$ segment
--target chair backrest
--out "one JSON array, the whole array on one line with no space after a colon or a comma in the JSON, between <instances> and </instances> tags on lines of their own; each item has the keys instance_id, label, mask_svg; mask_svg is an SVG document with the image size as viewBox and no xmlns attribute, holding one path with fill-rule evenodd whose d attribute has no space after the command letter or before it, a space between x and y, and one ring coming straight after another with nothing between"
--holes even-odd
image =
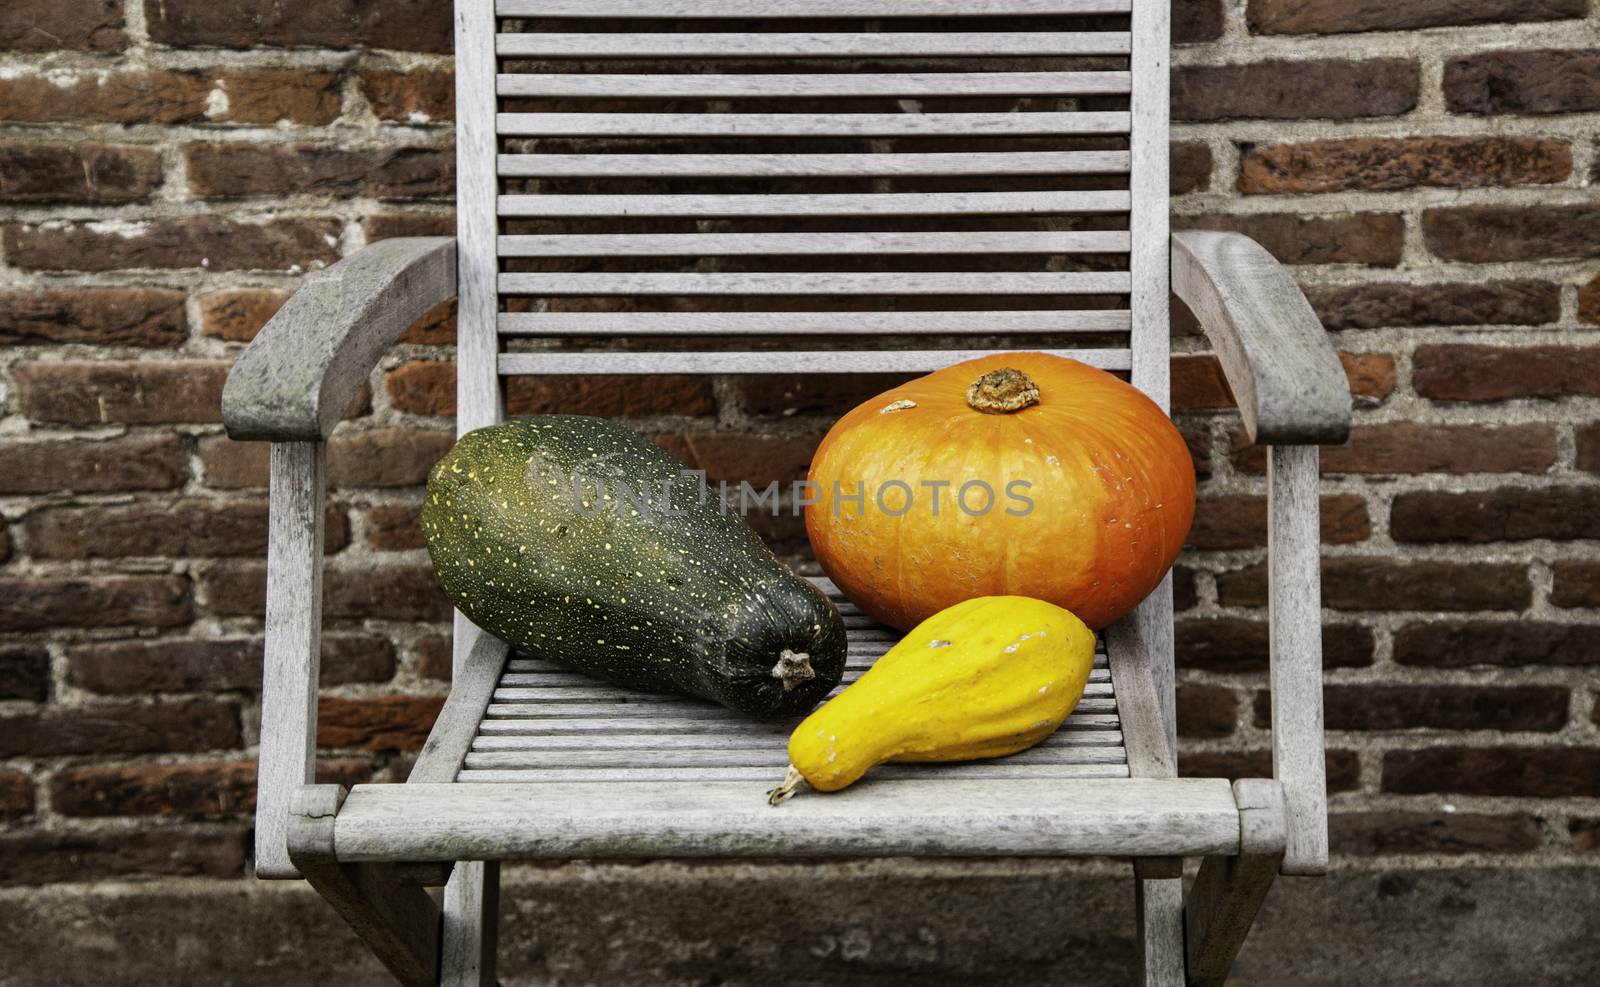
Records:
<instances>
[{"instance_id":1,"label":"chair backrest","mask_svg":"<svg viewBox=\"0 0 1600 987\"><path fill-rule=\"evenodd\" d=\"M1062 350L1107 369L1122 371L1165 407L1167 394L1169 0L456 0L463 430L499 419L497 376L518 373L927 371L997 347Z\"/></svg>"},{"instance_id":2,"label":"chair backrest","mask_svg":"<svg viewBox=\"0 0 1600 987\"><path fill-rule=\"evenodd\" d=\"M1052 349L1121 372L1165 408L1168 391L1168 132L1169 0L455 0L460 296L458 416L463 431L500 420L500 377L516 373L789 372L927 371L996 349ZM1125 625L1156 677L1171 736L1171 605L1165 586Z\"/></svg>"}]
</instances>

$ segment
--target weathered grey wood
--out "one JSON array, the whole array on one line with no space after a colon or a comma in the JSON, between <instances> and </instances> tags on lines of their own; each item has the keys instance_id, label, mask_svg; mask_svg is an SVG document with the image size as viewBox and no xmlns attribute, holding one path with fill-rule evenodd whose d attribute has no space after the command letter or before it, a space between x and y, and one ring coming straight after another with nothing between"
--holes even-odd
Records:
<instances>
[{"instance_id":1,"label":"weathered grey wood","mask_svg":"<svg viewBox=\"0 0 1600 987\"><path fill-rule=\"evenodd\" d=\"M835 372L878 373L929 371L990 354L993 350L959 350L903 351L796 351L688 353L679 352L511 353L500 356L500 370L503 375L540 374L779 373L818 373ZM1128 369L1130 361L1126 350L1083 350L1040 350L1072 358L1107 371Z\"/></svg>"},{"instance_id":2,"label":"weathered grey wood","mask_svg":"<svg viewBox=\"0 0 1600 987\"><path fill-rule=\"evenodd\" d=\"M447 782L454 780L493 695L508 653L506 643L488 634L479 634L469 655L454 670L450 694L438 716L408 778L408 783Z\"/></svg>"},{"instance_id":3,"label":"weathered grey wood","mask_svg":"<svg viewBox=\"0 0 1600 987\"><path fill-rule=\"evenodd\" d=\"M727 739L716 735L663 735L650 732L644 727L637 727L634 732L584 736L550 735L533 737L480 735L473 741L471 753L580 751L585 752L616 751L722 751L729 746ZM1092 748L1113 751L1106 756L1125 760L1125 754L1114 752L1122 743L1122 735L1116 731L1082 732L1062 731L1048 739L1049 746L1035 750L1049 750L1059 748ZM786 751L788 738L784 731L750 732L739 740L740 751Z\"/></svg>"},{"instance_id":4,"label":"weathered grey wood","mask_svg":"<svg viewBox=\"0 0 1600 987\"><path fill-rule=\"evenodd\" d=\"M470 751L466 756L464 767L468 770L499 769L590 768L649 769L742 767L783 768L788 762L786 750L775 745L747 746L742 742L732 749L702 749L690 751L642 746L629 749L599 750ZM1017 753L994 763L1011 768L1038 765L1126 765L1125 755L1120 748L1054 745ZM949 768L954 776L964 776L975 764Z\"/></svg>"},{"instance_id":5,"label":"weathered grey wood","mask_svg":"<svg viewBox=\"0 0 1600 987\"><path fill-rule=\"evenodd\" d=\"M1124 55L1130 51L1129 35L1120 31L1089 32L835 33L616 33L594 34L543 33L533 34L503 33L496 35L496 52L503 58L779 57L1011 56Z\"/></svg>"},{"instance_id":6,"label":"weathered grey wood","mask_svg":"<svg viewBox=\"0 0 1600 987\"><path fill-rule=\"evenodd\" d=\"M1246 779L1234 782L1235 797L1240 809L1241 839L1237 856L1206 857L1185 901L1186 941L1189 983L1194 987L1222 987L1280 866L1286 842L1286 811L1282 786L1274 780Z\"/></svg>"},{"instance_id":7,"label":"weathered grey wood","mask_svg":"<svg viewBox=\"0 0 1600 987\"><path fill-rule=\"evenodd\" d=\"M760 114L588 113L566 112L558 113L502 113L497 116L499 134L507 136L795 136L998 136L1127 134L1131 123L1130 114L1119 112L1066 112L881 114L877 113L821 114L811 113Z\"/></svg>"},{"instance_id":8,"label":"weathered grey wood","mask_svg":"<svg viewBox=\"0 0 1600 987\"><path fill-rule=\"evenodd\" d=\"M501 257L774 255L779 256L878 254L1022 254L1127 253L1130 243L1128 233L1117 231L1073 232L1003 232L915 233L743 233L667 234L645 237L628 234L509 235L498 238Z\"/></svg>"},{"instance_id":9,"label":"weathered grey wood","mask_svg":"<svg viewBox=\"0 0 1600 987\"><path fill-rule=\"evenodd\" d=\"M549 663L534 661L510 661L498 684L502 687L543 687L551 690L567 686L587 689L596 686L596 680L580 674L562 671ZM874 658L859 655L848 657L843 682L853 681L859 674L873 664ZM1109 685L1109 675L1105 667L1092 668L1085 695L1110 695L1109 691L1101 693L1092 691L1098 686ZM642 693L628 692L629 698L638 697Z\"/></svg>"},{"instance_id":10,"label":"weathered grey wood","mask_svg":"<svg viewBox=\"0 0 1600 987\"><path fill-rule=\"evenodd\" d=\"M1067 15L1128 13L1132 0L898 0L890 6L879 0L654 0L646 9L633 0L496 0L496 11L499 17L650 18L711 18L914 17L942 17L1020 15Z\"/></svg>"},{"instance_id":11,"label":"weathered grey wood","mask_svg":"<svg viewBox=\"0 0 1600 987\"><path fill-rule=\"evenodd\" d=\"M971 72L909 73L883 74L775 74L753 75L717 74L501 74L498 79L499 95L511 97L620 97L671 98L935 96L1127 94L1130 90L1131 74L1126 72Z\"/></svg>"},{"instance_id":12,"label":"weathered grey wood","mask_svg":"<svg viewBox=\"0 0 1600 987\"><path fill-rule=\"evenodd\" d=\"M222 397L223 421L230 437L241 440L312 441L327 437L364 383L383 351L421 315L456 294L456 246L451 238L398 238L371 245L326 270L310 273L289 301L260 332L230 369Z\"/></svg>"},{"instance_id":13,"label":"weathered grey wood","mask_svg":"<svg viewBox=\"0 0 1600 987\"><path fill-rule=\"evenodd\" d=\"M489 2L461 2L455 4L456 169L458 238L461 243L457 340L457 434L499 422L504 410L494 360L498 347L495 318L498 307L495 279L498 269L495 240L497 233L496 117L495 78L497 69L493 49L497 26Z\"/></svg>"},{"instance_id":14,"label":"weathered grey wood","mask_svg":"<svg viewBox=\"0 0 1600 987\"><path fill-rule=\"evenodd\" d=\"M1121 272L1091 273L1022 272L958 272L844 273L816 272L808 273L642 273L602 274L588 273L500 274L498 281L501 293L547 296L612 295L655 296L826 295L934 294L939 295L1040 295L1117 294L1129 291L1129 275Z\"/></svg>"},{"instance_id":15,"label":"weathered grey wood","mask_svg":"<svg viewBox=\"0 0 1600 987\"><path fill-rule=\"evenodd\" d=\"M325 445L320 442L273 443L269 471L269 516L264 666L257 781L255 848L257 876L276 879L300 876L289 857L286 839L290 804L296 792L313 780L316 744L316 707L320 657L325 481Z\"/></svg>"},{"instance_id":16,"label":"weathered grey wood","mask_svg":"<svg viewBox=\"0 0 1600 987\"><path fill-rule=\"evenodd\" d=\"M1326 444L1343 442L1349 435L1351 403L1347 377L1314 311L1289 273L1257 243L1239 234L1195 231L1173 234L1171 256L1174 292L1191 308L1209 336L1237 401L1245 429L1253 441L1262 444Z\"/></svg>"},{"instance_id":17,"label":"weathered grey wood","mask_svg":"<svg viewBox=\"0 0 1600 987\"><path fill-rule=\"evenodd\" d=\"M580 683L513 685L503 681L492 687L492 701L496 703L527 704L538 706L548 703L592 703L637 705L647 708L682 703L682 698L664 694L642 693L636 690L609 687L592 682ZM1116 710L1110 683L1088 683L1077 708L1086 712L1112 712ZM846 675L841 684L831 695L835 695L855 680L858 675Z\"/></svg>"},{"instance_id":18,"label":"weathered grey wood","mask_svg":"<svg viewBox=\"0 0 1600 987\"><path fill-rule=\"evenodd\" d=\"M502 313L498 319L501 334L528 336L601 336L821 334L844 335L979 333L1128 332L1131 318L1126 310L1049 310L1045 311L871 312L744 312Z\"/></svg>"},{"instance_id":19,"label":"weathered grey wood","mask_svg":"<svg viewBox=\"0 0 1600 987\"><path fill-rule=\"evenodd\" d=\"M344 918L397 980L407 987L436 987L439 972L440 910L425 890L398 880L388 863L342 864L336 850L336 818L346 797L342 785L303 786L296 794L291 809L288 835L290 856L315 890Z\"/></svg>"},{"instance_id":20,"label":"weathered grey wood","mask_svg":"<svg viewBox=\"0 0 1600 987\"><path fill-rule=\"evenodd\" d=\"M1140 984L1144 987L1185 987L1184 947L1183 891L1181 878L1163 878L1145 879L1135 876L1135 903L1138 922L1140 957Z\"/></svg>"},{"instance_id":21,"label":"weathered grey wood","mask_svg":"<svg viewBox=\"0 0 1600 987\"><path fill-rule=\"evenodd\" d=\"M496 968L499 914L499 861L473 861L459 864L445 890L442 927L442 949L440 987L496 987Z\"/></svg>"},{"instance_id":22,"label":"weathered grey wood","mask_svg":"<svg viewBox=\"0 0 1600 987\"><path fill-rule=\"evenodd\" d=\"M1118 151L1070 151L1062 152L1027 152L879 154L507 154L499 156L497 170L504 177L572 176L636 177L641 175L727 177L758 176L938 176L1056 174L1121 174L1130 170L1129 154Z\"/></svg>"},{"instance_id":23,"label":"weathered grey wood","mask_svg":"<svg viewBox=\"0 0 1600 987\"><path fill-rule=\"evenodd\" d=\"M602 715L601 711L590 717L530 717L527 707L491 705L486 713L487 718L480 728L480 736L534 736L551 735L624 734L636 732L642 727L639 720L628 716ZM657 717L651 719L647 729L659 734L729 734L744 735L764 730L786 734L791 727L788 723L754 723L748 720L683 716ZM1111 714L1079 714L1071 717L1061 726L1060 731L1116 731L1121 729L1119 717Z\"/></svg>"},{"instance_id":24,"label":"weathered grey wood","mask_svg":"<svg viewBox=\"0 0 1600 987\"><path fill-rule=\"evenodd\" d=\"M847 193L736 195L708 194L650 195L506 195L499 197L499 214L506 217L618 216L856 216L1081 214L1126 212L1130 202L1128 192L1115 191L1074 192Z\"/></svg>"},{"instance_id":25,"label":"weathered grey wood","mask_svg":"<svg viewBox=\"0 0 1600 987\"><path fill-rule=\"evenodd\" d=\"M679 784L641 782L622 789L610 784L363 785L355 787L341 812L336 833L339 860L509 859L578 856L632 857L767 854L826 857L911 853L970 855L1060 854L1195 855L1238 852L1239 818L1229 782L1212 779L1063 780L1049 784L951 779L938 783L869 780L827 797L811 792L773 810L762 795L774 780L696 785L691 799Z\"/></svg>"},{"instance_id":26,"label":"weathered grey wood","mask_svg":"<svg viewBox=\"0 0 1600 987\"><path fill-rule=\"evenodd\" d=\"M1270 673L1274 775L1284 788L1288 809L1288 849L1282 866L1285 874L1322 874L1328 866L1327 816L1322 695L1321 605L1318 449L1314 446L1271 446L1268 455L1268 595L1270 634Z\"/></svg>"}]
</instances>

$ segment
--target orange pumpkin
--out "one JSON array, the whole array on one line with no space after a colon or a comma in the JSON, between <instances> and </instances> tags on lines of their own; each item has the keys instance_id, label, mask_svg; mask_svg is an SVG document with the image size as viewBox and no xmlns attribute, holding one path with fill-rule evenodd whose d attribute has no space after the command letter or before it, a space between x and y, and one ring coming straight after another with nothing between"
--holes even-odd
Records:
<instances>
[{"instance_id":1,"label":"orange pumpkin","mask_svg":"<svg viewBox=\"0 0 1600 987\"><path fill-rule=\"evenodd\" d=\"M853 409L833 426L813 458L805 526L818 560L848 597L873 617L902 631L959 602L983 596L1027 596L1055 603L1100 630L1131 610L1159 584L1179 553L1193 519L1196 481L1186 444L1165 413L1135 387L1078 361L1039 353L1009 353L973 359L901 385Z\"/></svg>"}]
</instances>

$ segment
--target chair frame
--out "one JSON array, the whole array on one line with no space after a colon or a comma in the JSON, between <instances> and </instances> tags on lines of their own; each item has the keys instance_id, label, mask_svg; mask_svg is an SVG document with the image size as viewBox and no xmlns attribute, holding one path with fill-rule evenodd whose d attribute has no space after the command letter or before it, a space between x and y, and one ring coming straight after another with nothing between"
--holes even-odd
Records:
<instances>
[{"instance_id":1,"label":"chair frame","mask_svg":"<svg viewBox=\"0 0 1600 987\"><path fill-rule=\"evenodd\" d=\"M450 298L459 298L458 427L463 432L501 420L500 381L495 141L495 9L488 0L457 0L459 236L387 240L364 248L332 268L314 273L236 362L224 392L224 419L231 438L272 442L265 662L256 837L256 873L266 879L305 878L350 923L402 984L493 985L499 859L520 855L644 855L718 852L719 844L640 838L627 845L572 842L493 850L446 813L409 836L387 822L426 802L436 806L468 797L449 789L507 656L507 647L457 615L453 689L407 785L342 787L313 784L320 629L326 440L386 349L421 315ZM1133 382L1165 407L1168 388L1167 306L1170 289L1195 312L1213 343L1251 439L1268 447L1268 540L1273 778L1226 782L1177 779L1170 580L1107 635L1132 779L1065 783L1070 794L1107 798L1105 811L1057 834L1042 820L1026 852L1105 853L1134 859L1144 984L1221 984L1275 876L1325 873L1327 842L1322 716L1317 444L1342 442L1349 432L1350 400L1344 373L1315 315L1289 274L1258 245L1237 233L1168 232L1166 210L1168 7L1162 0L919 0L914 6L994 13L1131 8L1133 48L1132 240ZM1198 806L1186 839L1138 840L1140 817L1192 798ZM629 5L608 0L498 0L500 12L576 10L597 17ZM1008 845L984 842L985 819L961 826L937 852L1007 852ZM717 0L662 0L664 15L736 5ZM838 852L891 852L899 845L846 840ZM825 9L847 14L874 6L854 0L814 0ZM1185 854L1204 858L1187 893L1181 867ZM484 794L461 811L494 812ZM424 890L445 883L443 908Z\"/></svg>"}]
</instances>

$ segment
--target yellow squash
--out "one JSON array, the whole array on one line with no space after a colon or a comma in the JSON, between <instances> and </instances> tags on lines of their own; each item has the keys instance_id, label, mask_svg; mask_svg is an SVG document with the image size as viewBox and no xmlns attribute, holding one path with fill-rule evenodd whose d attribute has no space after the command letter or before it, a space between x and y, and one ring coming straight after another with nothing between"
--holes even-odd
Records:
<instances>
[{"instance_id":1,"label":"yellow squash","mask_svg":"<svg viewBox=\"0 0 1600 987\"><path fill-rule=\"evenodd\" d=\"M870 768L884 762L957 761L1004 756L1029 748L1053 734L1082 696L1094 659L1094 634L1078 617L1054 604L1017 595L976 598L945 609L919 624L854 683L800 724L789 740L790 774L768 797L774 806L793 794L802 779L821 792L837 791L855 782Z\"/></svg>"}]
</instances>

